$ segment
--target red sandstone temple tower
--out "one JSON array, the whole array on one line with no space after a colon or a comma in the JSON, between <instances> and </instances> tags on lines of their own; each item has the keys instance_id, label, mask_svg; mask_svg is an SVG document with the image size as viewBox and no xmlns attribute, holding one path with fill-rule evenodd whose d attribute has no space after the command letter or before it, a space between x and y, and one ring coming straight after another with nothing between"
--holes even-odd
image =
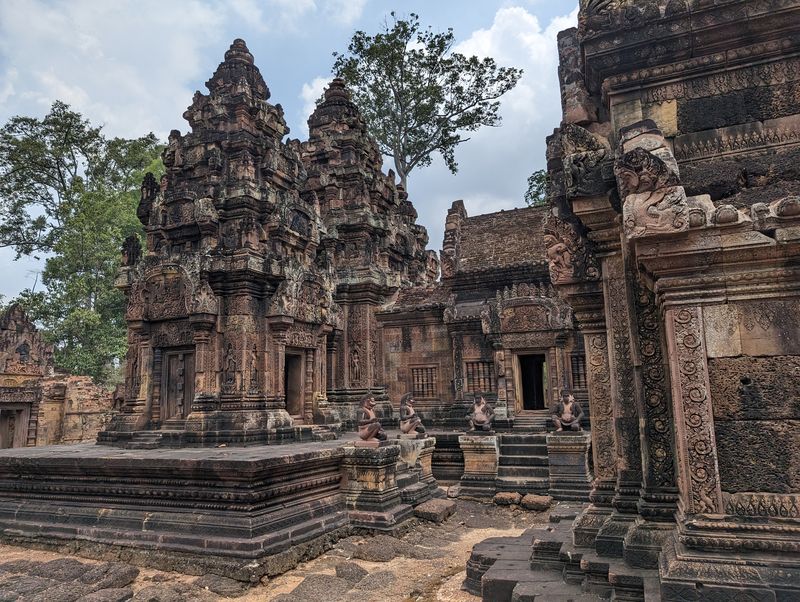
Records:
<instances>
[{"instance_id":1,"label":"red sandstone temple tower","mask_svg":"<svg viewBox=\"0 0 800 602\"><path fill-rule=\"evenodd\" d=\"M312 195L301 195L306 178L298 141L281 142L288 131L280 105L270 105L268 89L243 40L235 40L207 85L210 94L197 93L184 115L193 130L185 135L173 130L164 154L166 173L159 186L151 175L144 180L138 214L146 231L146 248L140 252L135 240L126 246L125 265L117 282L128 297L129 346L124 407L98 441L102 443L157 445L212 445L223 442L245 444L309 436L315 414L336 421L325 409L326 357L329 335L340 326L340 312L333 301L333 273L327 253L318 253L322 225L319 205Z\"/></svg>"},{"instance_id":2,"label":"red sandstone temple tower","mask_svg":"<svg viewBox=\"0 0 800 602\"><path fill-rule=\"evenodd\" d=\"M303 159L308 171L308 179L303 197L310 205L318 202L328 236L322 243L326 254L334 261L336 282L335 300L343 309L342 330L328 339L328 397L346 423L354 424L358 400L369 390L379 399L378 411L382 418L392 418L391 406L385 400L386 387L383 375L383 336L374 314L401 288L433 282L438 274L438 261L433 251L426 251L428 237L425 227L416 224L417 214L402 186L395 186L394 173L382 173L382 159L376 143L368 135L366 125L342 80L334 79L326 91L323 99L309 119L309 141L303 144Z\"/></svg>"}]
</instances>

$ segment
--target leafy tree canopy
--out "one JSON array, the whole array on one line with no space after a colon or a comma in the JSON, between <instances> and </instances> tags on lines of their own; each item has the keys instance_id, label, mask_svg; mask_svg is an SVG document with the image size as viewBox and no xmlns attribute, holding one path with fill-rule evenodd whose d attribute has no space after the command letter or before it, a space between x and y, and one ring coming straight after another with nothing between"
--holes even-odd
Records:
<instances>
[{"instance_id":1,"label":"leafy tree canopy","mask_svg":"<svg viewBox=\"0 0 800 602\"><path fill-rule=\"evenodd\" d=\"M397 173L404 187L412 170L431 165L433 153L440 153L451 172L456 174L458 166L455 157L455 147L469 139L463 135L484 126L500 125L499 98L515 86L522 74L522 69L498 67L493 58L468 57L452 51L454 37L452 28L441 34L420 26L418 15L412 13L407 20L399 19L392 12L393 23L386 22L382 31L372 36L360 30L354 34L345 53L335 53L333 71L346 81L372 135L377 141L382 153L393 158Z\"/></svg>"},{"instance_id":2,"label":"leafy tree canopy","mask_svg":"<svg viewBox=\"0 0 800 602\"><path fill-rule=\"evenodd\" d=\"M542 205L546 202L546 198L548 179L548 175L546 170L537 170L530 175L527 182L528 186L524 196L524 200L528 206L537 206Z\"/></svg>"},{"instance_id":3,"label":"leafy tree canopy","mask_svg":"<svg viewBox=\"0 0 800 602\"><path fill-rule=\"evenodd\" d=\"M95 127L64 103L56 102L44 119L13 117L0 131L0 245L14 248L19 256L46 253L45 267L41 275L45 291L24 290L17 299L42 329L47 340L54 344L56 366L73 373L90 375L105 383L111 377L113 359L123 357L127 346L123 296L113 285L120 261L120 248L124 239L134 233L141 235L141 226L136 216L140 184L145 172L163 173L160 157L162 147L152 133L137 139L106 138L99 127Z\"/></svg>"}]
</instances>

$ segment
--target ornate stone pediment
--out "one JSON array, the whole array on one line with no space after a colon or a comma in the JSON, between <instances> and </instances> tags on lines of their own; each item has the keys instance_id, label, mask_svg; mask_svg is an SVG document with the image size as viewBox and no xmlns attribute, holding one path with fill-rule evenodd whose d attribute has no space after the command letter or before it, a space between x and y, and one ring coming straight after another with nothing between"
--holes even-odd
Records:
<instances>
[{"instance_id":1,"label":"ornate stone pediment","mask_svg":"<svg viewBox=\"0 0 800 602\"><path fill-rule=\"evenodd\" d=\"M126 320L164 320L187 317L189 313L190 301L193 288L184 271L176 267L166 266L157 273L151 275L143 282L134 283L129 299Z\"/></svg>"},{"instance_id":2,"label":"ornate stone pediment","mask_svg":"<svg viewBox=\"0 0 800 602\"><path fill-rule=\"evenodd\" d=\"M0 371L7 374L38 376L44 375L52 366L52 348L45 344L35 326L28 318L23 310L18 305L12 305L0 318Z\"/></svg>"}]
</instances>

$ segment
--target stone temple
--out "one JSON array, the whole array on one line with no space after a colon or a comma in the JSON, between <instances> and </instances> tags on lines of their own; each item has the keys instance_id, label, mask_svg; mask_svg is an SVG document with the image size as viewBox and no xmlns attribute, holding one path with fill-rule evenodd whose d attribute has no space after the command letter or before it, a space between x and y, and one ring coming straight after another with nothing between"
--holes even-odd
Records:
<instances>
[{"instance_id":1,"label":"stone temple","mask_svg":"<svg viewBox=\"0 0 800 602\"><path fill-rule=\"evenodd\" d=\"M518 537L488 539L473 547L463 587L486 600L788 601L800 599L800 4L793 0L580 0L579 26L558 35L563 120L547 141L548 205L470 217L457 199L447 213L442 253L434 254L405 190L382 170L381 156L342 80L333 79L309 120L308 141L293 140L245 43L237 39L184 115L192 131L170 133L163 179L145 178L138 211L147 241L127 240L117 285L127 294L128 350L123 401L92 444L34 447L36 436L14 434L15 449L0 451L0 539L9 544L68 549L85 556L122 555L141 563L215 572L247 581L278 574L351 533L394 532L443 492L436 481L460 482L459 494L489 501L496 495L547 494L556 501L546 527L533 526ZM7 371L46 370L46 349L9 337ZM582 430L553 431L550 417L566 390L583 408ZM375 419L390 433L387 441L355 441L364 399L371 397ZM397 436L400 400L408 392L427 432ZM467 414L476 423L482 397L489 404L490 426L465 433ZM29 424L32 410L20 403L14 416Z\"/></svg>"}]
</instances>

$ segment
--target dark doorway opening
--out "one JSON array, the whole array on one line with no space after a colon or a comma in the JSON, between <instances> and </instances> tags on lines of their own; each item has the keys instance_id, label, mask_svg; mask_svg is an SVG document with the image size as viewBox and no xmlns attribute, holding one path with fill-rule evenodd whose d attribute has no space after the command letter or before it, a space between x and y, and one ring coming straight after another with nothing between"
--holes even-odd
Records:
<instances>
[{"instance_id":1,"label":"dark doorway opening","mask_svg":"<svg viewBox=\"0 0 800 602\"><path fill-rule=\"evenodd\" d=\"M0 449L5 449L15 447L24 447L27 442L27 437L29 410L25 409L13 408L0 410Z\"/></svg>"},{"instance_id":2,"label":"dark doorway opening","mask_svg":"<svg viewBox=\"0 0 800 602\"><path fill-rule=\"evenodd\" d=\"M163 368L161 416L162 422L171 419L182 419L186 417L190 409L194 395L195 365L193 352L184 350L164 351L163 360Z\"/></svg>"},{"instance_id":3,"label":"dark doorway opening","mask_svg":"<svg viewBox=\"0 0 800 602\"><path fill-rule=\"evenodd\" d=\"M529 355L520 355L519 360L521 379L523 406L522 410L542 410L546 409L545 400L546 365L545 356L542 354L533 354Z\"/></svg>"},{"instance_id":4,"label":"dark doorway opening","mask_svg":"<svg viewBox=\"0 0 800 602\"><path fill-rule=\"evenodd\" d=\"M284 382L284 387L286 398L286 408L288 413L294 417L302 417L303 411L303 359L301 354L291 354L287 353L285 357Z\"/></svg>"}]
</instances>

